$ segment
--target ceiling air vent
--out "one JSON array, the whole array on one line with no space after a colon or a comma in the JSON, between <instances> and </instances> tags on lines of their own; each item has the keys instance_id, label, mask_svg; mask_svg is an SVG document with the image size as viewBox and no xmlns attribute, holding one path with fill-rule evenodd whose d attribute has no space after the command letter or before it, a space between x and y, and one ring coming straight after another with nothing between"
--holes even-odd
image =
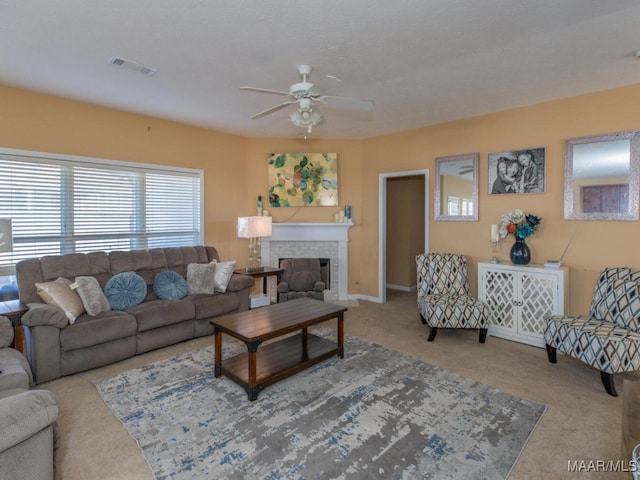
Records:
<instances>
[{"instance_id":1,"label":"ceiling air vent","mask_svg":"<svg viewBox=\"0 0 640 480\"><path fill-rule=\"evenodd\" d=\"M115 66L129 69L138 72L147 76L153 76L157 70L139 63L127 60L120 57L114 57L109 58L109 63Z\"/></svg>"}]
</instances>

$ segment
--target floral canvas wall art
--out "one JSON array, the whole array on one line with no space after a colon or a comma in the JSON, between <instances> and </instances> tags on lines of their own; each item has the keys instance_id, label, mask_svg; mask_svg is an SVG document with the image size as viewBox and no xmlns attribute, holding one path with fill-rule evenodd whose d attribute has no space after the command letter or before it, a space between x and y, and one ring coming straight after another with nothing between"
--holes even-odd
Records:
<instances>
[{"instance_id":1,"label":"floral canvas wall art","mask_svg":"<svg viewBox=\"0 0 640 480\"><path fill-rule=\"evenodd\" d=\"M338 182L337 153L273 153L268 155L269 207L322 206L338 206Z\"/></svg>"}]
</instances>

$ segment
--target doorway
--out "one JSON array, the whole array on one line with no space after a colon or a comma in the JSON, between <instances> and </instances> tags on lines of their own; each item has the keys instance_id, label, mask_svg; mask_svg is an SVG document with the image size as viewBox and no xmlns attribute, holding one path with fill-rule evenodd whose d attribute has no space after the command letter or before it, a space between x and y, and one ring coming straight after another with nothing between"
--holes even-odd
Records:
<instances>
[{"instance_id":1,"label":"doorway","mask_svg":"<svg viewBox=\"0 0 640 480\"><path fill-rule=\"evenodd\" d=\"M388 244L387 228L388 224L388 212L403 206L390 205L388 192L389 188L389 181L396 181L402 179L412 179L416 176L424 180L424 203L420 205L418 218L409 211L409 215L394 215L394 222L398 221L401 216L400 222L405 222L404 227L395 223L397 228L418 229L423 230L424 236L424 249L421 253L429 251L429 169L386 173L379 174L379 271L378 275L379 281L379 289L378 302L386 303ZM424 210L422 215L422 206Z\"/></svg>"}]
</instances>

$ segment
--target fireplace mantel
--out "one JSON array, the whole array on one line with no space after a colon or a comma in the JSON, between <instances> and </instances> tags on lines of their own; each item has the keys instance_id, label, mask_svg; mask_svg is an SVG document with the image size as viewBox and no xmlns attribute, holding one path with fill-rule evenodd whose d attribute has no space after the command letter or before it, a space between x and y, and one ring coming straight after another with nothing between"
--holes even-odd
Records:
<instances>
[{"instance_id":1,"label":"fireplace mantel","mask_svg":"<svg viewBox=\"0 0 640 480\"><path fill-rule=\"evenodd\" d=\"M354 224L350 223L313 223L308 222L304 223L272 223L272 236L262 241L264 245L265 240L276 241L348 241L348 229Z\"/></svg>"},{"instance_id":2,"label":"fireplace mantel","mask_svg":"<svg viewBox=\"0 0 640 480\"><path fill-rule=\"evenodd\" d=\"M278 267L278 252L285 248L289 254L282 256L305 257L331 257L331 274L332 282L331 289L325 291L325 299L347 300L348 294L348 229L354 225L350 223L317 223L305 222L303 223L272 223L272 237L263 237L262 242L262 256L264 265ZM333 254L327 254L330 250ZM337 286L334 289L334 281Z\"/></svg>"}]
</instances>

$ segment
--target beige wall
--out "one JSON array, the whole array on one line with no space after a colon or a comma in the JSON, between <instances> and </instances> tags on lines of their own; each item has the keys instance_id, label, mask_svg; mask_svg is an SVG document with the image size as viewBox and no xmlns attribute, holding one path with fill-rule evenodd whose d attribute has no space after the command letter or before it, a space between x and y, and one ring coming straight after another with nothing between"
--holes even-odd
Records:
<instances>
[{"instance_id":1,"label":"beige wall","mask_svg":"<svg viewBox=\"0 0 640 480\"><path fill-rule=\"evenodd\" d=\"M563 263L570 267L570 312L578 313L587 311L597 274L604 267L622 265L640 267L640 257L633 252L640 239L640 222L563 221L564 141L569 138L636 129L640 128L640 85L561 100L367 140L362 147L368 168L363 174L363 183L373 185L379 172L397 171L427 168L434 170L434 158L473 152L480 152L479 222L430 222L430 247L433 252L463 252L469 257L472 288L476 292L477 262L491 258L490 224L499 222L500 214L518 208L538 215L543 219L540 231L527 242L531 249L534 263L543 263L546 259L559 258L573 237ZM546 148L545 193L524 195L488 195L488 153L542 146ZM506 262L513 239L508 239L499 243L499 256ZM377 191L364 190L363 203L375 202ZM368 283L371 292L376 293L376 286ZM370 265L372 277L378 265ZM375 219L364 218L365 222L375 223Z\"/></svg>"},{"instance_id":2,"label":"beige wall","mask_svg":"<svg viewBox=\"0 0 640 480\"><path fill-rule=\"evenodd\" d=\"M246 249L243 241L235 238L235 217L254 213L258 194L266 197L266 155L271 152L315 151L337 152L339 160L339 196L341 205L352 204L355 227L350 230L349 293L378 297L378 182L380 174L429 168L433 173L435 157L480 152L479 222L430 222L431 251L463 252L469 257L472 288L475 292L476 264L491 257L490 224L498 223L500 215L517 207L543 217L541 230L528 241L535 263L559 257L573 237L563 262L570 267L572 313L584 312L588 307L597 273L605 266L626 265L640 268L640 258L636 253L640 232L640 222L563 221L564 139L636 129L640 126L640 89L639 85L546 103L365 140L338 140L250 139L0 86L0 146L4 147L205 169L205 240L219 249L223 258L243 258ZM546 146L545 194L488 196L487 154L492 152ZM336 207L269 209L276 221L332 221ZM499 256L506 261L512 240L500 242ZM430 190L434 191L432 174Z\"/></svg>"},{"instance_id":3,"label":"beige wall","mask_svg":"<svg viewBox=\"0 0 640 480\"><path fill-rule=\"evenodd\" d=\"M246 250L236 237L235 221L238 215L246 213L241 203L247 195L246 138L234 136L151 118L0 86L0 147L138 162L204 169L204 214L206 243L217 247L223 258L239 257L246 254Z\"/></svg>"}]
</instances>

